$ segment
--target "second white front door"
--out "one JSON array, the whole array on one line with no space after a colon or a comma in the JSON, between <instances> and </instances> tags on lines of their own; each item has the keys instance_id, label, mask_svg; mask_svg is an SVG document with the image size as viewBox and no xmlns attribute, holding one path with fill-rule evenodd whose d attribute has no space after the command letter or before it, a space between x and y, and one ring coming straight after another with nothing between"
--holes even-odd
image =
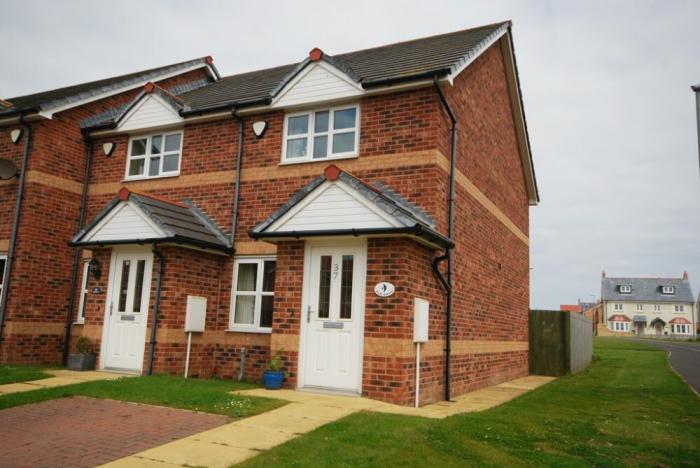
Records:
<instances>
[{"instance_id":1,"label":"second white front door","mask_svg":"<svg viewBox=\"0 0 700 468\"><path fill-rule=\"evenodd\" d=\"M306 298L302 313L302 341L300 386L311 387L360 393L361 387L362 353L364 324L364 300L366 269L366 244L319 246L307 245L307 259L305 276Z\"/></svg>"},{"instance_id":2,"label":"second white front door","mask_svg":"<svg viewBox=\"0 0 700 468\"><path fill-rule=\"evenodd\" d=\"M142 371L150 292L152 264L152 255L150 251L130 252L113 252L110 273L110 295L106 304L107 308L105 316L105 342L101 367L106 368L134 371Z\"/></svg>"}]
</instances>

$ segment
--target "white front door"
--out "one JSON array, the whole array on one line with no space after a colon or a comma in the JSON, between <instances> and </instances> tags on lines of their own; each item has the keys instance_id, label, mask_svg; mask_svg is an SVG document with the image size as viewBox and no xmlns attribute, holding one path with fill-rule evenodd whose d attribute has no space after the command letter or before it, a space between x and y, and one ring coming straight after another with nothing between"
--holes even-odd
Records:
<instances>
[{"instance_id":1,"label":"white front door","mask_svg":"<svg viewBox=\"0 0 700 468\"><path fill-rule=\"evenodd\" d=\"M134 371L142 371L150 292L152 264L152 255L150 251L113 252L112 256L108 292L109 296L106 305L103 355L100 367Z\"/></svg>"},{"instance_id":2,"label":"white front door","mask_svg":"<svg viewBox=\"0 0 700 468\"><path fill-rule=\"evenodd\" d=\"M300 361L300 386L360 393L363 349L365 279L366 275L366 243L350 245L316 246L307 244L307 256L305 276L305 301L302 312L302 334Z\"/></svg>"}]
</instances>

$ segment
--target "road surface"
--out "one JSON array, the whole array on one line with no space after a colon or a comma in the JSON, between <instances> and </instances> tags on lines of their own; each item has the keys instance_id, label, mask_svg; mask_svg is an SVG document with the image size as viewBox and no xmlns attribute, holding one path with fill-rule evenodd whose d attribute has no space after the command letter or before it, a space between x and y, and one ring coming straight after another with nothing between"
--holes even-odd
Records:
<instances>
[{"instance_id":1,"label":"road surface","mask_svg":"<svg viewBox=\"0 0 700 468\"><path fill-rule=\"evenodd\" d=\"M647 339L638 341L654 345L670 352L669 360L671 365L696 392L700 395L700 345L680 342L672 342L660 340Z\"/></svg>"}]
</instances>

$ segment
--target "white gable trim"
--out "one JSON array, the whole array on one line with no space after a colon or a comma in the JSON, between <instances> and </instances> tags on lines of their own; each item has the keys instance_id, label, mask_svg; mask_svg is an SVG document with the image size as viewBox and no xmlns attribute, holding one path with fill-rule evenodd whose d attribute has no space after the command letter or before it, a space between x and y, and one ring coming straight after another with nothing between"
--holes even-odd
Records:
<instances>
[{"instance_id":1,"label":"white gable trim","mask_svg":"<svg viewBox=\"0 0 700 468\"><path fill-rule=\"evenodd\" d=\"M126 201L118 204L96 225L84 235L80 242L90 242L163 238L165 234L162 229L158 226L147 216L142 211L136 204L130 201Z\"/></svg>"},{"instance_id":2,"label":"white gable trim","mask_svg":"<svg viewBox=\"0 0 700 468\"><path fill-rule=\"evenodd\" d=\"M117 128L118 131L123 132L139 131L182 124L184 120L174 108L162 98L154 93L145 96L131 109L127 113L121 120Z\"/></svg>"},{"instance_id":3,"label":"white gable trim","mask_svg":"<svg viewBox=\"0 0 700 468\"><path fill-rule=\"evenodd\" d=\"M140 88L149 82L158 82L170 78L201 68L206 68L209 73L214 79L218 80L218 77L212 68L207 63L198 63L186 68L180 69L167 74L136 82L87 97L83 99L65 104L52 107L50 104L44 109L37 114L50 120L54 114L76 107L134 89Z\"/></svg>"},{"instance_id":4,"label":"white gable trim","mask_svg":"<svg viewBox=\"0 0 700 468\"><path fill-rule=\"evenodd\" d=\"M487 38L484 42L480 43L477 51L463 62L453 70L450 73L447 78L447 81L452 85L455 78L479 57L491 46L499 40L504 35L508 32L508 25L504 24Z\"/></svg>"},{"instance_id":5,"label":"white gable trim","mask_svg":"<svg viewBox=\"0 0 700 468\"><path fill-rule=\"evenodd\" d=\"M366 93L363 88L344 72L324 61L318 61L308 65L289 82L282 89L273 100L270 107L276 108L308 105L358 97Z\"/></svg>"},{"instance_id":6,"label":"white gable trim","mask_svg":"<svg viewBox=\"0 0 700 468\"><path fill-rule=\"evenodd\" d=\"M326 181L309 194L305 198L267 228L264 232L289 232L294 231L299 232L323 229L378 228L405 227L394 218L376 205L357 193L353 188L340 181ZM326 195L345 199L340 201L345 205L345 211L349 206L354 209L355 213L343 213L344 207L331 208L327 209L335 211L332 222L317 215L324 213L317 203ZM311 213L303 214L311 208Z\"/></svg>"}]
</instances>

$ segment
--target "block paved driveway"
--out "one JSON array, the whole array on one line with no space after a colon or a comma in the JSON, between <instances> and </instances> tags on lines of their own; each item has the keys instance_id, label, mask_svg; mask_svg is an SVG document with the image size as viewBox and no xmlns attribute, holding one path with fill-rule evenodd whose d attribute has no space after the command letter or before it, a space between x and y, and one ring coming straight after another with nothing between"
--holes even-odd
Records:
<instances>
[{"instance_id":1,"label":"block paved driveway","mask_svg":"<svg viewBox=\"0 0 700 468\"><path fill-rule=\"evenodd\" d=\"M73 397L54 400L11 408L0 411L0 466L4 467L95 466L224 424L230 420L225 416L200 413L161 407L81 397Z\"/></svg>"}]
</instances>

